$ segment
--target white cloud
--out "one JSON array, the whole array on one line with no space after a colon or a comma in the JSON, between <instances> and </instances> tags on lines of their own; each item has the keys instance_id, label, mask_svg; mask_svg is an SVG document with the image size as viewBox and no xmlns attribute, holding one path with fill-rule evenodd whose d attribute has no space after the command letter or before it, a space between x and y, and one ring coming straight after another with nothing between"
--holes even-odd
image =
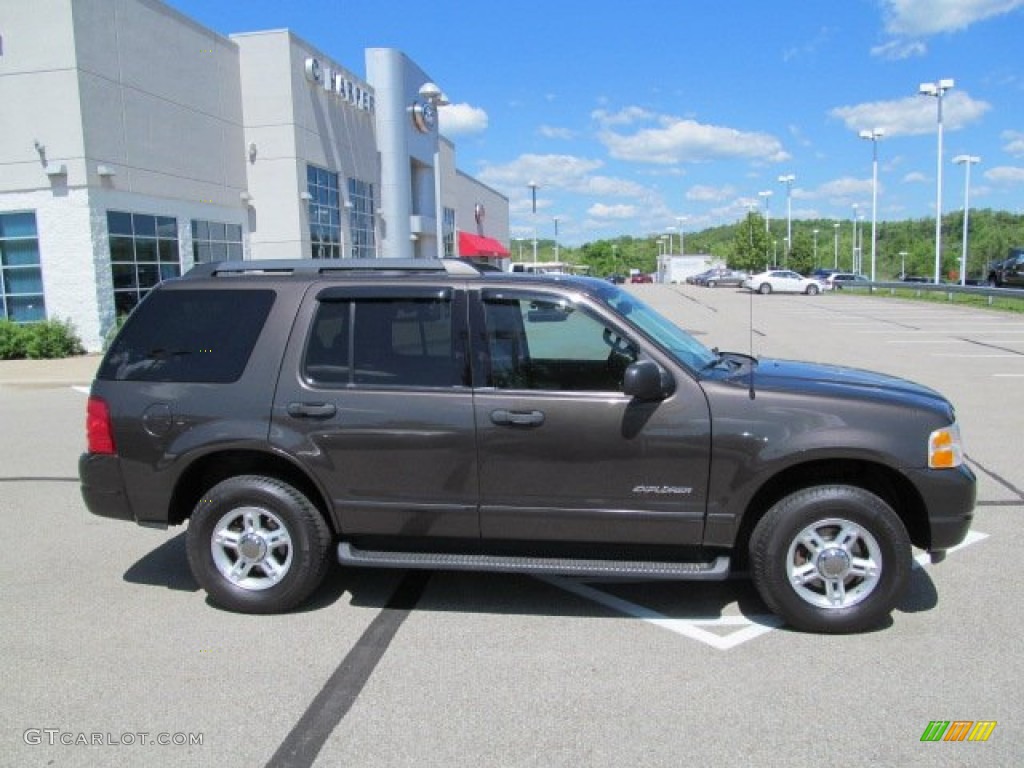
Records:
<instances>
[{"instance_id":1,"label":"white cloud","mask_svg":"<svg viewBox=\"0 0 1024 768\"><path fill-rule=\"evenodd\" d=\"M698 202L721 202L737 194L735 188L729 185L719 188L706 185L696 185L687 190L685 196L687 200Z\"/></svg>"},{"instance_id":2,"label":"white cloud","mask_svg":"<svg viewBox=\"0 0 1024 768\"><path fill-rule=\"evenodd\" d=\"M989 181L995 184L1008 185L1024 184L1024 167L1004 166L1000 166L986 171L983 176Z\"/></svg>"},{"instance_id":3,"label":"white cloud","mask_svg":"<svg viewBox=\"0 0 1024 768\"><path fill-rule=\"evenodd\" d=\"M914 95L897 100L870 102L857 105L836 107L829 112L830 116L841 120L852 131L880 129L889 137L921 135L936 132L937 114L935 101L930 97ZM954 90L946 92L943 98L943 124L945 130L957 130L977 121L992 108L988 102L972 99L966 92Z\"/></svg>"},{"instance_id":4,"label":"white cloud","mask_svg":"<svg viewBox=\"0 0 1024 768\"><path fill-rule=\"evenodd\" d=\"M567 155L541 155L530 154L521 156L512 162L501 166L487 165L477 175L482 182L506 191L512 200L524 195L530 182L538 183L538 207L545 190L564 190L592 196L646 198L651 194L648 188L633 181L595 174L603 165L602 161Z\"/></svg>"},{"instance_id":5,"label":"white cloud","mask_svg":"<svg viewBox=\"0 0 1024 768\"><path fill-rule=\"evenodd\" d=\"M895 36L922 37L965 29L973 23L1009 13L1024 6L1024 0L882 0L886 32Z\"/></svg>"},{"instance_id":6,"label":"white cloud","mask_svg":"<svg viewBox=\"0 0 1024 768\"><path fill-rule=\"evenodd\" d=\"M438 110L439 128L440 132L449 137L479 133L485 131L488 126L488 116L485 110L464 103L447 105Z\"/></svg>"},{"instance_id":7,"label":"white cloud","mask_svg":"<svg viewBox=\"0 0 1024 768\"><path fill-rule=\"evenodd\" d=\"M1011 130L1002 132L1001 137L1007 142L1003 148L1010 155L1016 157L1024 157L1024 132Z\"/></svg>"},{"instance_id":8,"label":"white cloud","mask_svg":"<svg viewBox=\"0 0 1024 768\"><path fill-rule=\"evenodd\" d=\"M591 113L591 117L603 127L607 127L621 125L631 125L638 122L650 121L656 118L655 114L640 107L632 106L623 109L615 113L611 113L606 110L600 109Z\"/></svg>"},{"instance_id":9,"label":"white cloud","mask_svg":"<svg viewBox=\"0 0 1024 768\"><path fill-rule=\"evenodd\" d=\"M927 52L927 47L923 42L914 40L907 40L897 39L871 48L870 53L874 56L893 61L905 60L913 57L924 56Z\"/></svg>"},{"instance_id":10,"label":"white cloud","mask_svg":"<svg viewBox=\"0 0 1024 768\"><path fill-rule=\"evenodd\" d=\"M576 137L577 132L567 128L545 125L541 125L537 131L542 137L563 140L570 140Z\"/></svg>"},{"instance_id":11,"label":"white cloud","mask_svg":"<svg viewBox=\"0 0 1024 768\"><path fill-rule=\"evenodd\" d=\"M929 181L929 178L920 172L910 172L903 177L902 181L905 183L924 183Z\"/></svg>"},{"instance_id":12,"label":"white cloud","mask_svg":"<svg viewBox=\"0 0 1024 768\"><path fill-rule=\"evenodd\" d=\"M609 130L603 130L599 137L613 158L630 161L663 164L672 164L682 162L697 162L725 158L743 158L782 163L790 157L778 139L768 134L742 131L726 127L702 124L692 120L663 117L659 121L659 127L640 130L631 135L622 135Z\"/></svg>"},{"instance_id":13,"label":"white cloud","mask_svg":"<svg viewBox=\"0 0 1024 768\"><path fill-rule=\"evenodd\" d=\"M627 220L637 217L637 207L632 205L608 205L599 203L592 206L587 210L587 214L597 219L610 220Z\"/></svg>"}]
</instances>

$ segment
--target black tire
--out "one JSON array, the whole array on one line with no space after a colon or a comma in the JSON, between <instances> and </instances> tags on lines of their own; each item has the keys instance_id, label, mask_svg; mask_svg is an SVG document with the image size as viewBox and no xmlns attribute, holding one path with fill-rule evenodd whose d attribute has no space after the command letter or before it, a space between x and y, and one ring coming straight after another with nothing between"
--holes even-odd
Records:
<instances>
[{"instance_id":1,"label":"black tire","mask_svg":"<svg viewBox=\"0 0 1024 768\"><path fill-rule=\"evenodd\" d=\"M907 586L912 566L912 549L905 526L890 506L875 494L856 486L830 485L811 487L796 491L775 504L756 525L750 541L750 564L755 585L767 605L795 629L812 632L843 633L863 631L879 624L890 614ZM807 542L812 541L821 548L815 554Z\"/></svg>"},{"instance_id":2,"label":"black tire","mask_svg":"<svg viewBox=\"0 0 1024 768\"><path fill-rule=\"evenodd\" d=\"M819 292L819 286L811 284L807 287L806 291L807 295L817 295Z\"/></svg>"},{"instance_id":3,"label":"black tire","mask_svg":"<svg viewBox=\"0 0 1024 768\"><path fill-rule=\"evenodd\" d=\"M715 288L717 286L717 282L713 280L707 282L707 287L711 288Z\"/></svg>"},{"instance_id":4,"label":"black tire","mask_svg":"<svg viewBox=\"0 0 1024 768\"><path fill-rule=\"evenodd\" d=\"M264 476L238 476L222 481L206 492L192 513L186 536L188 559L193 575L214 603L229 610L254 614L267 614L287 611L301 604L322 582L328 570L332 533L319 511L307 497L287 483Z\"/></svg>"},{"instance_id":5,"label":"black tire","mask_svg":"<svg viewBox=\"0 0 1024 768\"><path fill-rule=\"evenodd\" d=\"M758 292L763 295L771 294L772 288L769 283L763 283L758 287Z\"/></svg>"}]
</instances>

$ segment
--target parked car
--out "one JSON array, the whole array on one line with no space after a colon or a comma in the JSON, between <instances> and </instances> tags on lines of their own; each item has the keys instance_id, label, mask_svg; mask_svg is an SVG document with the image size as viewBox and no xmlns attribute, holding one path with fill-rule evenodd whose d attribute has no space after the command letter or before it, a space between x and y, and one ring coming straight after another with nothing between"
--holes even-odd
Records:
<instances>
[{"instance_id":1,"label":"parked car","mask_svg":"<svg viewBox=\"0 0 1024 768\"><path fill-rule=\"evenodd\" d=\"M695 285L700 284L701 280L716 271L716 268L712 268L702 272L686 276L685 281L686 283Z\"/></svg>"},{"instance_id":2,"label":"parked car","mask_svg":"<svg viewBox=\"0 0 1024 768\"><path fill-rule=\"evenodd\" d=\"M720 286L730 286L741 287L744 281L747 277L747 273L740 271L728 269L720 269L704 274L694 282L698 285L714 288Z\"/></svg>"},{"instance_id":3,"label":"parked car","mask_svg":"<svg viewBox=\"0 0 1024 768\"><path fill-rule=\"evenodd\" d=\"M1018 248L1012 248L1008 258L990 265L987 281L991 287L1024 287L1024 249Z\"/></svg>"},{"instance_id":4,"label":"parked car","mask_svg":"<svg viewBox=\"0 0 1024 768\"><path fill-rule=\"evenodd\" d=\"M744 281L743 286L753 291L763 294L769 294L775 292L804 293L810 295L817 295L822 289L822 283L812 278L804 277L794 271L781 269L783 270L771 270L750 276Z\"/></svg>"},{"instance_id":5,"label":"parked car","mask_svg":"<svg viewBox=\"0 0 1024 768\"><path fill-rule=\"evenodd\" d=\"M748 570L767 605L797 629L827 632L860 631L884 621L910 582L914 546L930 551L935 561L965 538L972 518L976 480L964 457L953 406L933 389L882 374L711 350L624 289L596 278L480 272L461 260L343 259L204 263L153 288L125 321L98 368L86 409L87 451L78 462L83 499L93 514L159 528L188 523L184 548L195 580L219 607L251 613L285 612L303 603L323 581L332 557L349 567L575 574L592 578L712 580ZM135 559L114 547L96 556Z\"/></svg>"},{"instance_id":6,"label":"parked car","mask_svg":"<svg viewBox=\"0 0 1024 768\"><path fill-rule=\"evenodd\" d=\"M630 278L630 283L635 284L644 284L653 283L653 279L650 274L642 273L633 274Z\"/></svg>"},{"instance_id":7,"label":"parked car","mask_svg":"<svg viewBox=\"0 0 1024 768\"><path fill-rule=\"evenodd\" d=\"M902 282L913 283L930 283L933 281L928 278L923 276L907 275L902 275L898 280Z\"/></svg>"},{"instance_id":8,"label":"parked car","mask_svg":"<svg viewBox=\"0 0 1024 768\"><path fill-rule=\"evenodd\" d=\"M870 282L869 278L863 275L851 273L837 272L828 276L825 281L827 289L834 290L841 290L844 283L865 283Z\"/></svg>"},{"instance_id":9,"label":"parked car","mask_svg":"<svg viewBox=\"0 0 1024 768\"><path fill-rule=\"evenodd\" d=\"M819 282L825 283L831 275L842 272L841 270L832 268L817 268L807 276L819 280Z\"/></svg>"},{"instance_id":10,"label":"parked car","mask_svg":"<svg viewBox=\"0 0 1024 768\"><path fill-rule=\"evenodd\" d=\"M619 284L624 284L626 281L625 275L614 273L607 277L607 279L610 283L618 285Z\"/></svg>"}]
</instances>

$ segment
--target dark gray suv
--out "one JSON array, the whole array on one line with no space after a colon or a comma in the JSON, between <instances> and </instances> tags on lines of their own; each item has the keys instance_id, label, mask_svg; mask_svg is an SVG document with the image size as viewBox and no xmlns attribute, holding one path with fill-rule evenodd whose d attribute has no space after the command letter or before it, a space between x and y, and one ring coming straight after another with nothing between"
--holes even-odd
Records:
<instances>
[{"instance_id":1,"label":"dark gray suv","mask_svg":"<svg viewBox=\"0 0 1024 768\"><path fill-rule=\"evenodd\" d=\"M192 572L216 604L256 614L291 610L321 584L333 556L351 566L554 573L629 579L711 580L748 569L767 604L795 628L827 632L858 631L886 618L909 580L913 544L938 558L967 534L975 498L975 478L964 462L953 406L935 391L906 381L864 371L766 359L708 349L628 292L606 281L566 276L522 276L478 271L463 261L390 260L209 263L156 287L130 316L100 365L88 404L88 451L80 460L83 498L92 513L161 528L188 522L187 549Z\"/></svg>"}]
</instances>

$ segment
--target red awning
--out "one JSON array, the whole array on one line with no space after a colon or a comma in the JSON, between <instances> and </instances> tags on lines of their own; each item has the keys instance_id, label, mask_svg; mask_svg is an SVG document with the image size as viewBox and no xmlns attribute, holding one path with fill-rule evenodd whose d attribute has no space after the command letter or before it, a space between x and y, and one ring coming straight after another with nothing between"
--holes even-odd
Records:
<instances>
[{"instance_id":1,"label":"red awning","mask_svg":"<svg viewBox=\"0 0 1024 768\"><path fill-rule=\"evenodd\" d=\"M467 232L459 232L459 256L464 257L507 257L511 254L498 240L484 236L477 235Z\"/></svg>"}]
</instances>

